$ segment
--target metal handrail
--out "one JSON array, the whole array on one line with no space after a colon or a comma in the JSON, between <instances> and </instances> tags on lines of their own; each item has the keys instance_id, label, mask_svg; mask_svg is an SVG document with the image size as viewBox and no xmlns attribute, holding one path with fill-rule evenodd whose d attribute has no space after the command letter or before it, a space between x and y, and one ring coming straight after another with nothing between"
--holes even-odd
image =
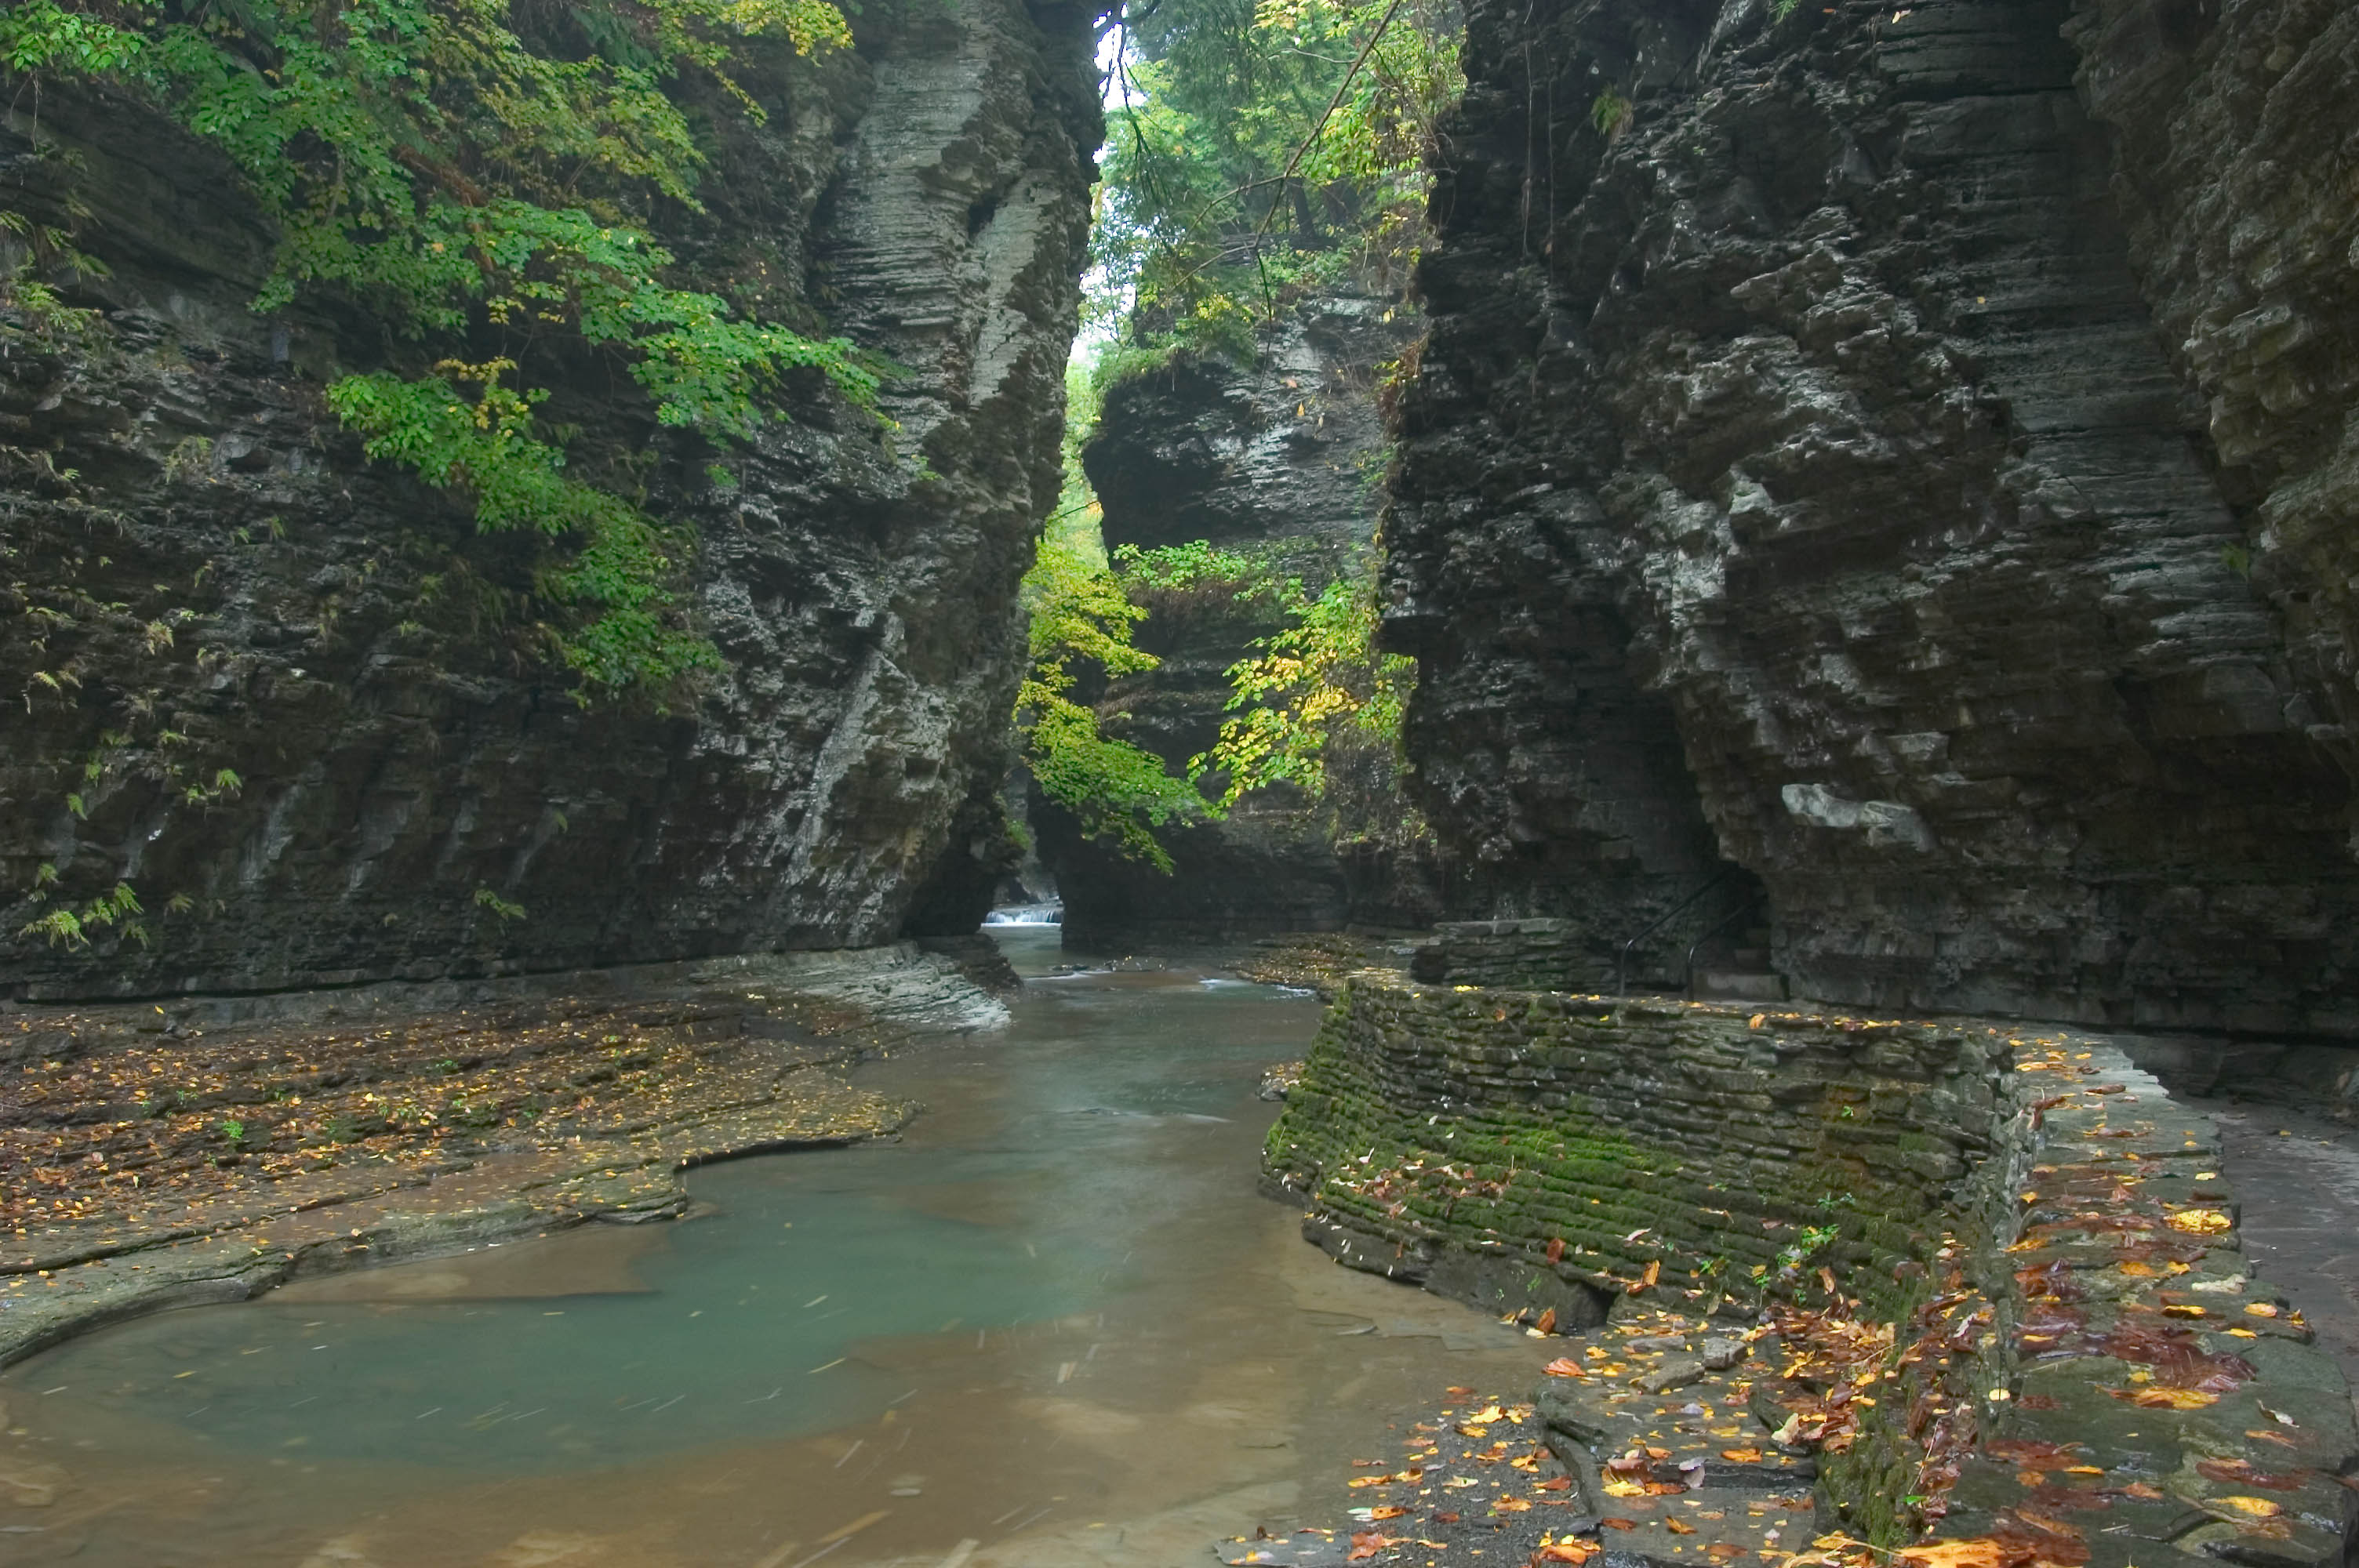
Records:
<instances>
[{"instance_id":1,"label":"metal handrail","mask_svg":"<svg viewBox=\"0 0 2359 1568\"><path fill-rule=\"evenodd\" d=\"M1623 945L1617 965L1616 995L1628 995L1626 980L1629 959L1636 945L1690 907L1742 869L1732 863L1726 865L1713 877L1631 937Z\"/></svg>"},{"instance_id":2,"label":"metal handrail","mask_svg":"<svg viewBox=\"0 0 2359 1568\"><path fill-rule=\"evenodd\" d=\"M1694 989L1694 969L1696 955L1706 944L1756 912L1759 906L1758 897L1746 900L1717 924L1699 936L1687 951L1682 967L1682 992L1692 997Z\"/></svg>"}]
</instances>

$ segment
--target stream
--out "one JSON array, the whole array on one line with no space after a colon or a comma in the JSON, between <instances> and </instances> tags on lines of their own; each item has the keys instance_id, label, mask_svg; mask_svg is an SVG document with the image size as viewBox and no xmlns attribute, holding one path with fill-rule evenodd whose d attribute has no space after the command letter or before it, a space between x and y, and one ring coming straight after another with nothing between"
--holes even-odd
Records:
<instances>
[{"instance_id":1,"label":"stream","mask_svg":"<svg viewBox=\"0 0 2359 1568\"><path fill-rule=\"evenodd\" d=\"M1451 1382L1519 1387L1535 1365L1525 1341L1470 1310L1335 1267L1300 1239L1296 1212L1256 1193L1258 1147L1277 1108L1256 1096L1266 1066L1301 1054L1319 1022L1316 1000L1179 964L1161 971L1061 974L1055 926L1001 924L991 930L1028 983L1004 1033L920 1047L861 1067L859 1083L928 1106L898 1141L741 1160L692 1173L698 1217L679 1225L602 1227L303 1283L245 1304L176 1311L95 1333L0 1374L0 1563L263 1568L669 1568L672 1566L1201 1564L1214 1538L1341 1515L1352 1457L1386 1452L1386 1423Z\"/></svg>"}]
</instances>

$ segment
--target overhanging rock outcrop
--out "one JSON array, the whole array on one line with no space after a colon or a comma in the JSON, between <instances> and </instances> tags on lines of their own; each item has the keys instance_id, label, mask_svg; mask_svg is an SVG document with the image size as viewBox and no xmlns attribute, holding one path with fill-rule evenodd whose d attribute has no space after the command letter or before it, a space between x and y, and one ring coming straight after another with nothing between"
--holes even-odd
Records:
<instances>
[{"instance_id":1,"label":"overhanging rock outcrop","mask_svg":"<svg viewBox=\"0 0 2359 1568\"><path fill-rule=\"evenodd\" d=\"M1388 524L1387 637L1422 660L1408 741L1428 817L1506 891L1495 914L1568 917L1618 940L1732 860L1760 879L1771 903L1777 963L1799 993L1854 1006L2031 1014L2095 1023L2348 1035L2359 1031L2359 883L2351 851L2349 531L2359 287L2351 266L2353 13L2297 0L2215 7L2136 0L1516 5L1469 5L1468 89L1433 198L1440 241L1420 273L1432 332L1402 413L1403 460Z\"/></svg>"},{"instance_id":2,"label":"overhanging rock outcrop","mask_svg":"<svg viewBox=\"0 0 2359 1568\"><path fill-rule=\"evenodd\" d=\"M1346 571L1364 570L1375 534L1386 447L1378 389L1422 326L1397 299L1345 292L1301 299L1258 332L1253 365L1206 353L1184 353L1114 383L1081 458L1102 505L1105 544L1154 548L1200 541L1254 558L1262 576L1299 579L1313 595ZM1349 921L1415 925L1447 907L1447 875L1403 835L1336 828L1332 814L1288 785L1253 791L1223 820L1164 830L1175 870L1169 875L1081 835L1071 816L1043 799L1034 805L1043 857L1059 881L1069 946L1119 951L1144 941L1220 941L1276 931L1335 929ZM1216 742L1234 692L1228 671L1289 622L1279 602L1252 581L1212 581L1147 593L1136 643L1162 664L1110 683L1098 706L1112 732L1157 754L1179 773Z\"/></svg>"},{"instance_id":3,"label":"overhanging rock outcrop","mask_svg":"<svg viewBox=\"0 0 2359 1568\"><path fill-rule=\"evenodd\" d=\"M22 311L0 312L0 683L13 713L0 765L0 993L50 997L263 989L677 959L762 949L861 946L974 927L1010 847L997 793L1007 767L1006 719L1025 653L1016 586L1059 482L1058 432L1101 124L1085 9L1016 0L869 8L856 49L795 60L782 43L745 74L767 123L712 103L704 209L658 224L686 286L758 296L766 313L838 331L897 364L874 420L812 379L786 386L788 422L727 453L660 429L622 369L587 361L543 368L575 470L621 478L655 517L696 531L680 592L726 665L683 698L581 703L535 624L532 541L478 535L465 505L365 457L321 404L328 376L380 363L389 329L357 308L301 305L266 319L250 310L276 239L217 154L136 102L48 88L13 96L0 146L9 205L66 228L113 273L68 290L104 317L91 337L47 335ZM53 874L58 900L127 882L146 906L144 947L114 925L82 950L19 933L43 909L24 897ZM226 770L238 786L192 798Z\"/></svg>"},{"instance_id":4,"label":"overhanging rock outcrop","mask_svg":"<svg viewBox=\"0 0 2359 1568\"><path fill-rule=\"evenodd\" d=\"M1564 1332L1596 1325L1623 1303L1672 1310L1756 1341L1755 1361L1706 1396L1760 1422L1728 1462L1811 1454L1824 1515L1884 1547L1933 1535L2006 1547L1963 1563L2338 1564L2359 1534L2359 1432L2343 1370L2244 1257L2216 1134L2103 1039L1967 1022L1870 1019L1413 983L1374 970L1354 977L1332 1011L1267 1146L1266 1175L1308 1206L1304 1233L1340 1260ZM1573 1364L1596 1413L1680 1385L1644 1369ZM1561 1440L1587 1444L1613 1422L1541 1400ZM1838 1374L1801 1372L1813 1334L1848 1342ZM1664 1489L1726 1483L1669 1476Z\"/></svg>"}]
</instances>

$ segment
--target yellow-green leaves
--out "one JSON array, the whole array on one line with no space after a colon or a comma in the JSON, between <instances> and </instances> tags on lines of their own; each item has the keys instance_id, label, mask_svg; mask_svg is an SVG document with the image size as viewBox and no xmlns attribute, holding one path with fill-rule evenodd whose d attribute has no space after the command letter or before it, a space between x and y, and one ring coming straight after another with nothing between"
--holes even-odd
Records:
<instances>
[{"instance_id":1,"label":"yellow-green leaves","mask_svg":"<svg viewBox=\"0 0 2359 1568\"><path fill-rule=\"evenodd\" d=\"M1312 599L1295 582L1280 590L1293 625L1257 642L1259 654L1231 667L1231 714L1212 751L1190 761L1191 778L1221 772L1227 781L1218 805L1230 807L1251 790L1284 782L1317 801L1329 796L1331 757L1339 751L1375 752L1388 762L1397 745L1405 707L1417 677L1414 659L1377 652L1373 644L1377 620L1373 581L1364 575L1338 579Z\"/></svg>"},{"instance_id":2,"label":"yellow-green leaves","mask_svg":"<svg viewBox=\"0 0 2359 1568\"><path fill-rule=\"evenodd\" d=\"M1147 612L1131 602L1115 576L1071 536L1052 533L1043 540L1024 587L1030 613L1030 661L1018 695L1016 721L1033 776L1046 794L1075 816L1085 832L1168 872L1173 864L1154 829L1210 815L1194 787L1169 773L1161 757L1103 733L1097 711L1073 698L1077 662L1095 663L1110 676L1152 670L1160 661L1131 644L1132 630Z\"/></svg>"}]
</instances>

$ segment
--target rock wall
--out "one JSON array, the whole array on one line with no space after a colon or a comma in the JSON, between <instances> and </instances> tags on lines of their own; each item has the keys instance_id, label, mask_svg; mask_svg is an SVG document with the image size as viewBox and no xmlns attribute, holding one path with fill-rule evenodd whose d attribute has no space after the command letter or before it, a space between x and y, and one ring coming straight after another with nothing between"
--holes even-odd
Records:
<instances>
[{"instance_id":1,"label":"rock wall","mask_svg":"<svg viewBox=\"0 0 2359 1568\"><path fill-rule=\"evenodd\" d=\"M1333 1007L1267 1143L1267 1175L1307 1206L1304 1233L1341 1261L1565 1331L1596 1324L1621 1302L1764 1325L1745 1386L1701 1395L1730 1419L1747 1405L1791 1457L1812 1453L1822 1515L1884 1545L1913 1541L1921 1527L2060 1563L2337 1563L2359 1533L2359 1499L2336 1480L2359 1465L2349 1385L2298 1314L2243 1257L2217 1135L2104 1040L2059 1033L1411 983L1364 970ZM1864 1347L1841 1381L1805 1372L1810 1336L1833 1318ZM1586 1367L1596 1410L1676 1387L1601 1363ZM1670 1473L1669 1489L1735 1483ZM1762 1430L1729 1461L1774 1448Z\"/></svg>"},{"instance_id":2,"label":"rock wall","mask_svg":"<svg viewBox=\"0 0 2359 1568\"><path fill-rule=\"evenodd\" d=\"M1627 934L1728 858L1767 887L1777 964L1801 993L1858 1005L2008 1011L2104 1023L2347 1035L2358 1030L2343 578L2353 376L2350 170L2350 16L2340 6L2267 0L2223 9L2148 0L1951 0L1914 6L1676 3L1515 5L1469 5L1468 91L1433 203L1440 240L1420 275L1433 331L1403 411L1404 457L1388 537L1388 638L1423 664L1408 738L1428 816L1504 888L1496 914L1562 915Z\"/></svg>"},{"instance_id":3,"label":"rock wall","mask_svg":"<svg viewBox=\"0 0 2359 1568\"><path fill-rule=\"evenodd\" d=\"M2 684L16 715L0 764L0 986L33 997L255 989L679 958L765 948L854 946L974 926L1011 849L997 796L1023 644L1015 589L1059 481L1057 440L1100 121L1085 9L1022 0L869 8L857 50L802 62L780 53L745 78L771 113L762 128L718 109L705 211L670 222L686 276L761 293L772 313L809 313L903 367L882 398L890 431L812 384L789 388L792 419L731 453L658 431L627 380L587 361L553 373L575 464L636 484L652 514L697 529L684 594L727 665L682 700L580 702L532 623L530 542L481 537L453 501L365 458L321 406L321 381L386 352L383 323L317 304L266 320L248 310L274 238L218 157L134 102L48 91L14 96L0 146L8 205L79 229L77 243L113 269L71 292L105 315L94 337L48 334L21 310L0 312ZM20 935L43 865L73 894L126 881L147 906L145 946L113 930L82 951ZM201 805L184 793L225 768L242 787Z\"/></svg>"},{"instance_id":4,"label":"rock wall","mask_svg":"<svg viewBox=\"0 0 2359 1568\"><path fill-rule=\"evenodd\" d=\"M1421 324L1389 299L1339 295L1308 299L1260 335L1260 358L1250 370L1212 356L1186 355L1112 385L1082 460L1102 504L1106 545L1155 547L1206 540L1226 550L1253 552L1317 589L1372 546L1386 449L1377 378L1411 343ZM1445 904L1446 878L1429 860L1369 845L1360 856L1338 857L1326 815L1287 788L1253 793L1223 822L1170 832L1171 876L1081 838L1070 816L1046 802L1035 803L1040 844L1065 902L1065 938L1073 946L1116 950L1157 941L1217 941L1275 931L1334 929L1352 920L1406 925L1431 919ZM1113 682L1098 705L1117 733L1182 769L1216 741L1232 690L1225 672L1286 621L1272 602L1215 585L1150 596L1136 643L1164 661L1157 670Z\"/></svg>"}]
</instances>

